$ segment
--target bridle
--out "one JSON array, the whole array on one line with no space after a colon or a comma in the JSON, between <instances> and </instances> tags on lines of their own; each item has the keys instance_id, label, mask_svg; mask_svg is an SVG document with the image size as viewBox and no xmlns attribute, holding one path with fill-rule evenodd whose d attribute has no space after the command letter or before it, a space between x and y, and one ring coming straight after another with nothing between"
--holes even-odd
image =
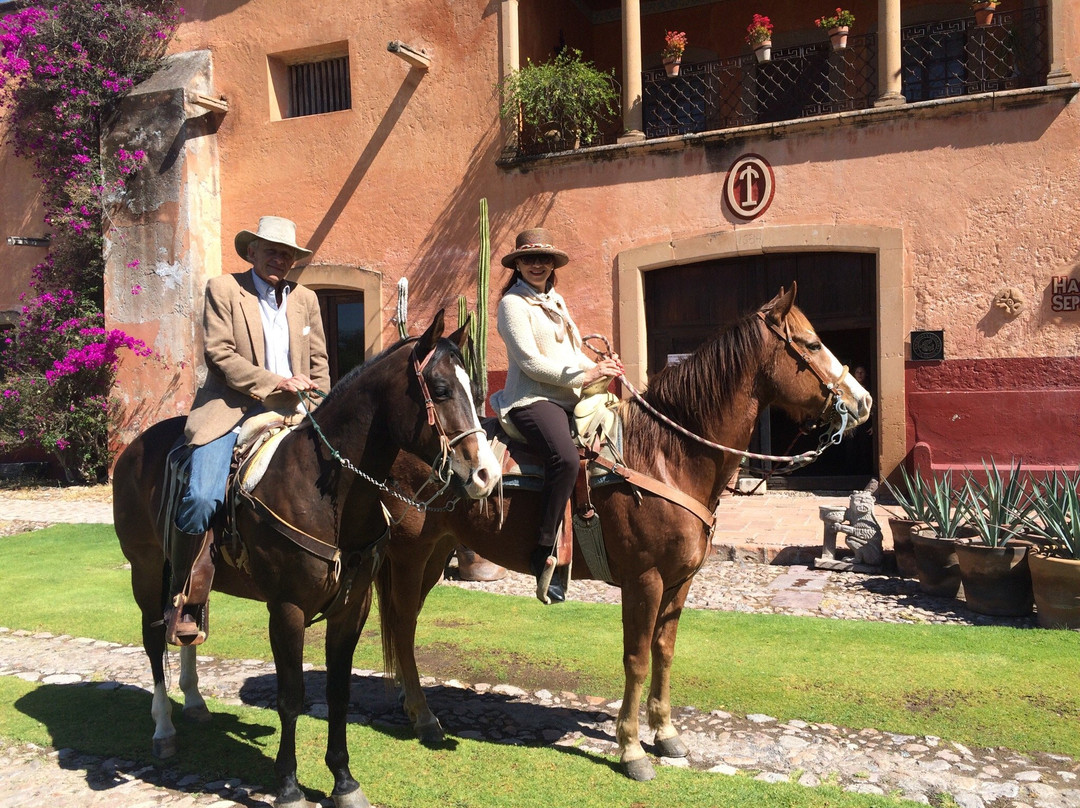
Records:
<instances>
[{"instance_id":1,"label":"bridle","mask_svg":"<svg viewBox=\"0 0 1080 808\"><path fill-rule=\"evenodd\" d=\"M797 455L773 455L757 453L726 446L709 440L690 431L654 408L623 374L617 377L641 406L654 417L675 431L705 446L744 458L790 464L782 470L773 469L770 475L792 472L813 462L831 445L839 444L850 420L850 415L839 391L839 386L849 371L846 365L836 381L828 378L793 340L785 318L783 330L768 320L762 312L758 310L757 315L773 334L783 342L792 353L814 373L826 394L826 402L818 419L819 423L831 423L835 425L832 431L823 432L817 448ZM582 338L583 344L599 357L610 357L612 353L610 343L602 334L592 334ZM605 350L599 350L588 343L593 339L599 339L605 344ZM830 410L836 411L836 418L826 418Z\"/></svg>"},{"instance_id":2,"label":"bridle","mask_svg":"<svg viewBox=\"0 0 1080 808\"><path fill-rule=\"evenodd\" d=\"M482 427L475 427L450 436L442 424L423 373L436 351L437 346L432 348L421 361L414 345L410 354L410 365L414 371L424 400L428 425L434 427L438 433L440 444L439 454L431 464L432 468L428 479L409 497L385 481L378 481L356 466L333 447L313 417L311 403L312 399L326 397L322 391L301 391L299 395L304 405L305 413L315 432L329 451L332 459L381 491L390 495L422 512L435 509L430 505L446 491L452 480L452 454L456 446L472 434L483 433ZM432 484L438 485L438 489L427 499L419 500L422 491ZM453 501L445 510L453 509Z\"/></svg>"},{"instance_id":3,"label":"bridle","mask_svg":"<svg viewBox=\"0 0 1080 808\"><path fill-rule=\"evenodd\" d=\"M826 394L826 401L822 411L818 418L818 425L838 419L841 423L841 429L835 433L833 443L839 443L851 415L842 401L842 395L839 389L844 379L849 373L848 365L844 365L840 376L834 380L830 379L801 347L792 338L786 317L782 322L783 327L768 318L761 310L755 314L775 336L782 341L790 352L816 376ZM839 418L835 419L825 417L831 410L835 410Z\"/></svg>"}]
</instances>

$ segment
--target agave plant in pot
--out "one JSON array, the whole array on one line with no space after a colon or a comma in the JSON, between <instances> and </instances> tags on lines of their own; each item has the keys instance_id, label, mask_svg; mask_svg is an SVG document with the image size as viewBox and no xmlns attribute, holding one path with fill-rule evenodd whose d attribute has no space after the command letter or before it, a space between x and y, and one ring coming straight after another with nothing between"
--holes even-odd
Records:
<instances>
[{"instance_id":1,"label":"agave plant in pot","mask_svg":"<svg viewBox=\"0 0 1080 808\"><path fill-rule=\"evenodd\" d=\"M891 533L894 556L899 575L908 578L916 578L918 573L912 541L912 533L915 528L926 526L927 516L925 497L925 486L921 485L917 477L909 474L905 467L900 467L901 484L893 485L889 480L883 480L886 487L902 511L904 516L888 516L888 523Z\"/></svg>"},{"instance_id":2,"label":"agave plant in pot","mask_svg":"<svg viewBox=\"0 0 1080 808\"><path fill-rule=\"evenodd\" d=\"M956 551L965 600L968 608L981 614L1000 616L1022 616L1030 614L1033 608L1032 588L1028 557L1031 544L1018 537L1024 529L1030 498L1022 479L1020 461L1011 462L1007 475L1001 473L992 459L989 467L983 462L986 484L980 484L971 474L965 478L962 495L967 501L969 524L976 534L972 539L957 539Z\"/></svg>"},{"instance_id":3,"label":"agave plant in pot","mask_svg":"<svg viewBox=\"0 0 1080 808\"><path fill-rule=\"evenodd\" d=\"M969 507L968 501L959 495L959 489L954 486L952 473L950 469L939 477L932 477L928 480L915 471L915 483L922 487L922 495L925 503L927 528L913 530L912 541L921 591L929 595L948 598L958 597L963 594L956 551L956 538L974 535L967 523Z\"/></svg>"},{"instance_id":4,"label":"agave plant in pot","mask_svg":"<svg viewBox=\"0 0 1080 808\"><path fill-rule=\"evenodd\" d=\"M1027 535L1042 546L1041 551L1029 554L1029 564L1039 625L1046 628L1080 628L1080 489L1080 470L1072 475L1062 470L1058 474L1048 475L1043 481L1032 483L1029 517L1025 524Z\"/></svg>"}]
</instances>

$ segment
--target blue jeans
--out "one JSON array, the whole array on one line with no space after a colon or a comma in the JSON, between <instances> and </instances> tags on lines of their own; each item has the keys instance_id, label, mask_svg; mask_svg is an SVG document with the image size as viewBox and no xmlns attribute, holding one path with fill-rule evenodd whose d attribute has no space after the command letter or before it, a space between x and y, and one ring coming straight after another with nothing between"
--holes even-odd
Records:
<instances>
[{"instance_id":1,"label":"blue jeans","mask_svg":"<svg viewBox=\"0 0 1080 808\"><path fill-rule=\"evenodd\" d=\"M206 444L192 448L189 478L175 516L175 527L186 534L203 534L208 530L215 516L223 504L233 450L238 437L234 430Z\"/></svg>"}]
</instances>

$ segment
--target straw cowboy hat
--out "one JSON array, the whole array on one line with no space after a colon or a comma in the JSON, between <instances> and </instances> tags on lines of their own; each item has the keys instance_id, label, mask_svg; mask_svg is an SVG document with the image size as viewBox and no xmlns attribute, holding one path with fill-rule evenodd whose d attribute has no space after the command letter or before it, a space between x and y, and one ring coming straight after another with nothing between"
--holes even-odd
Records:
<instances>
[{"instance_id":1,"label":"straw cowboy hat","mask_svg":"<svg viewBox=\"0 0 1080 808\"><path fill-rule=\"evenodd\" d=\"M502 257L502 265L515 270L517 258L529 255L547 255L552 257L556 268L564 266L570 261L567 254L553 245L553 240L549 231L544 228L534 228L523 231L517 235L515 250Z\"/></svg>"},{"instance_id":2,"label":"straw cowboy hat","mask_svg":"<svg viewBox=\"0 0 1080 808\"><path fill-rule=\"evenodd\" d=\"M235 236L234 243L236 251L243 259L248 260L247 250L249 246L255 239L259 239L287 246L296 251L297 259L309 257L313 252L296 245L296 224L290 220L281 217L271 216L264 216L260 218L257 232L242 230Z\"/></svg>"}]
</instances>

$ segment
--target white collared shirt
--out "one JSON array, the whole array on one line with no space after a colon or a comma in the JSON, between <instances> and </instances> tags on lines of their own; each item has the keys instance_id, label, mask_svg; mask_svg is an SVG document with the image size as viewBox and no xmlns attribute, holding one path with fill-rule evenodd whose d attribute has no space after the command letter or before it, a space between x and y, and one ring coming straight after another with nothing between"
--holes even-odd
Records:
<instances>
[{"instance_id":1,"label":"white collared shirt","mask_svg":"<svg viewBox=\"0 0 1080 808\"><path fill-rule=\"evenodd\" d=\"M252 268L251 273L258 296L260 314L263 328L265 353L264 368L285 378L292 377L289 349L289 333L287 315L287 308L289 291L287 286L283 287L281 305L277 305L275 288L257 275Z\"/></svg>"}]
</instances>

